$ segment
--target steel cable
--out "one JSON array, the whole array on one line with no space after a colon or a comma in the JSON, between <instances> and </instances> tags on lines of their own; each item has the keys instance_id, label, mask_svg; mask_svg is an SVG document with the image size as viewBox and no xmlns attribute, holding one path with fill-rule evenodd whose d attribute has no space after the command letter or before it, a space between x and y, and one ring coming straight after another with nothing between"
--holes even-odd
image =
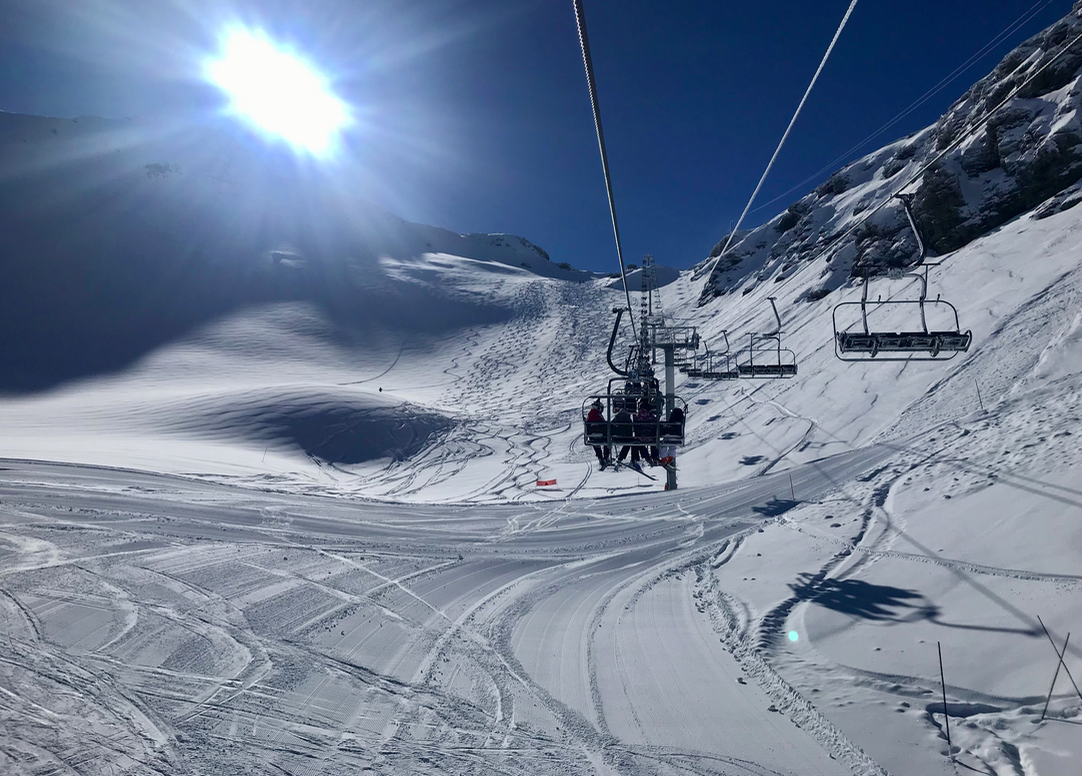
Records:
<instances>
[{"instance_id":1,"label":"steel cable","mask_svg":"<svg viewBox=\"0 0 1082 776\"><path fill-rule=\"evenodd\" d=\"M610 211L618 255L622 281L634 340L638 340L631 301L616 212L599 105L582 0L574 0L579 38L587 77L593 115L600 151Z\"/></svg>"},{"instance_id":2,"label":"steel cable","mask_svg":"<svg viewBox=\"0 0 1082 776\"><path fill-rule=\"evenodd\" d=\"M889 204L895 195L905 190L908 186L921 177L932 167L987 124L996 113L1016 97L1018 93L1049 67L1073 46L1082 41L1082 33L1066 44L1017 86L1013 89L1009 95L986 113L982 119L961 135L909 177L878 205L864 213L862 217L843 232L828 246L807 261L803 266L808 266L819 259L824 257L839 247L846 238L878 212ZM1017 73L1027 62L1022 62L1012 71L1011 75ZM787 285L799 273L793 273L781 286Z\"/></svg>"},{"instance_id":3,"label":"steel cable","mask_svg":"<svg viewBox=\"0 0 1082 776\"><path fill-rule=\"evenodd\" d=\"M708 278L708 282L712 279L721 259L729 248L735 235L751 208L754 202L782 149L791 131L834 48L856 5L859 0L852 0L841 22L799 104L775 151L739 219L727 238L725 245L716 260Z\"/></svg>"},{"instance_id":4,"label":"steel cable","mask_svg":"<svg viewBox=\"0 0 1082 776\"><path fill-rule=\"evenodd\" d=\"M834 160L786 191L767 202L757 206L750 211L754 214L792 194L831 170L835 170L853 154L899 122L938 93L987 54L993 48L1034 18L1055 0L1039 0L1031 8L959 66L906 108L876 130Z\"/></svg>"}]
</instances>

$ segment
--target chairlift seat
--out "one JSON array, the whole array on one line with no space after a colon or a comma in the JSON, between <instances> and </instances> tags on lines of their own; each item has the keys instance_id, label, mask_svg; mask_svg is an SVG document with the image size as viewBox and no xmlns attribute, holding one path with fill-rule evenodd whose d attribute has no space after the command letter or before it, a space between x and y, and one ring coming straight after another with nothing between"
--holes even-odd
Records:
<instances>
[{"instance_id":1,"label":"chairlift seat","mask_svg":"<svg viewBox=\"0 0 1082 776\"><path fill-rule=\"evenodd\" d=\"M933 301L927 298L928 268L935 265L926 262L927 250L912 211L913 194L895 194L902 202L905 213L918 244L917 262L901 277L914 278L920 282L919 298L868 302L870 273L864 273L861 300L837 303L832 313L837 356L844 361L868 361L882 354L903 354L898 356L885 355L881 361L934 360L945 354L941 360L948 360L961 352L967 352L972 343L972 332L960 330L957 310L954 305L938 296ZM922 328L918 331L874 332L870 330L868 308L870 304L876 309L917 306ZM864 332L845 331L839 326L838 317L839 309L858 305ZM954 320L954 330L929 331L926 315L927 308L945 310Z\"/></svg>"},{"instance_id":2,"label":"chairlift seat","mask_svg":"<svg viewBox=\"0 0 1082 776\"><path fill-rule=\"evenodd\" d=\"M587 397L582 406L583 440L587 446L644 447L654 447L662 445L682 446L684 442L684 420L654 420L646 423L636 422L631 418L617 420L617 414L623 409L632 409L626 403L633 404L642 397L632 394L626 394L614 388L612 380L608 392ZM599 401L608 408L603 412L610 419L597 421L587 420L587 407L594 400ZM660 415L665 410L665 397L660 394L653 394L658 404L652 410ZM687 403L678 397L674 397L674 408L679 408L683 414L687 412Z\"/></svg>"},{"instance_id":3,"label":"chairlift seat","mask_svg":"<svg viewBox=\"0 0 1082 776\"><path fill-rule=\"evenodd\" d=\"M634 438L633 428L628 424L612 424L610 433L610 437L614 443L629 444Z\"/></svg>"},{"instance_id":4,"label":"chairlift seat","mask_svg":"<svg viewBox=\"0 0 1082 776\"><path fill-rule=\"evenodd\" d=\"M749 331L749 344L746 353L748 359L747 363L737 363L737 378L755 378L774 379L795 377L797 373L797 361L795 353L791 349L782 347L782 321L777 309L776 297L768 297L777 323L776 329L756 335ZM756 356L762 359L758 364L755 360Z\"/></svg>"},{"instance_id":5,"label":"chairlift seat","mask_svg":"<svg viewBox=\"0 0 1082 776\"><path fill-rule=\"evenodd\" d=\"M720 371L708 370L704 370L701 375L703 378L717 380L735 379L739 378L740 374L737 370L724 370Z\"/></svg>"},{"instance_id":6,"label":"chairlift seat","mask_svg":"<svg viewBox=\"0 0 1082 776\"><path fill-rule=\"evenodd\" d=\"M865 353L874 358L878 353L913 353L926 352L934 357L943 352L955 353L968 351L972 341L972 332L942 331L920 332L874 332L870 333L846 332L838 332L837 337L838 350L842 353Z\"/></svg>"},{"instance_id":7,"label":"chairlift seat","mask_svg":"<svg viewBox=\"0 0 1082 776\"><path fill-rule=\"evenodd\" d=\"M660 423L660 445L684 445L684 426L683 422L677 421L665 421Z\"/></svg>"},{"instance_id":8,"label":"chairlift seat","mask_svg":"<svg viewBox=\"0 0 1082 776\"><path fill-rule=\"evenodd\" d=\"M740 377L794 377L797 373L797 365L794 363L788 364L784 363L776 364L741 364L738 368Z\"/></svg>"},{"instance_id":9,"label":"chairlift seat","mask_svg":"<svg viewBox=\"0 0 1082 776\"><path fill-rule=\"evenodd\" d=\"M660 425L656 420L649 423L637 422L634 425L634 434L635 442L639 445L655 446L659 443L660 435Z\"/></svg>"}]
</instances>

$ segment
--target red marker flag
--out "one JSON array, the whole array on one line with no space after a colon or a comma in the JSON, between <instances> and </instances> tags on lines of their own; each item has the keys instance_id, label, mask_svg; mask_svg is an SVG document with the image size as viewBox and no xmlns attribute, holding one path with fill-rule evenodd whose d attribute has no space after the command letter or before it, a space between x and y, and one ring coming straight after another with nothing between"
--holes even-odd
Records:
<instances>
[{"instance_id":1,"label":"red marker flag","mask_svg":"<svg viewBox=\"0 0 1082 776\"><path fill-rule=\"evenodd\" d=\"M556 479L546 480L540 480L540 479L536 481L536 487L554 486L558 483Z\"/></svg>"}]
</instances>

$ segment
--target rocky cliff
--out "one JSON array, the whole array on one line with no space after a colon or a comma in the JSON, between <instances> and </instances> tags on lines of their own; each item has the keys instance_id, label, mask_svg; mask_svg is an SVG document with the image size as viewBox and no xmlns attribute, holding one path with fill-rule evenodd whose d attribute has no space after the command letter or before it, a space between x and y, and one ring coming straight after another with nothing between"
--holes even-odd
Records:
<instances>
[{"instance_id":1,"label":"rocky cliff","mask_svg":"<svg viewBox=\"0 0 1082 776\"><path fill-rule=\"evenodd\" d=\"M816 258L825 258L819 277L809 284L804 298L820 299L846 283L851 276L909 264L917 248L900 203L892 197L902 191L914 194L914 212L932 253L947 254L1035 207L1038 215L1049 215L1082 202L1082 23L1082 2L1077 2L1066 17L1010 52L989 75L974 84L933 126L891 144L837 171L829 180L762 226L738 234L728 252L721 256L724 238L696 269L696 276L706 279L698 304L738 291L747 294L759 284L784 280Z\"/></svg>"}]
</instances>

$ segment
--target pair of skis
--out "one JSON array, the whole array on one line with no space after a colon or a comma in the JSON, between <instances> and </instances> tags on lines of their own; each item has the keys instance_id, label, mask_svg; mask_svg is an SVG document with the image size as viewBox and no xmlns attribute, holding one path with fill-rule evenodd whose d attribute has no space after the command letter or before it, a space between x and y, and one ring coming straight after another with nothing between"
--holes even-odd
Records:
<instances>
[{"instance_id":1,"label":"pair of skis","mask_svg":"<svg viewBox=\"0 0 1082 776\"><path fill-rule=\"evenodd\" d=\"M656 477L643 471L638 463L624 463L621 461L610 461L600 467L603 471L611 467L612 471L617 471L621 469L630 469L641 475L646 477L651 480L656 481Z\"/></svg>"}]
</instances>

